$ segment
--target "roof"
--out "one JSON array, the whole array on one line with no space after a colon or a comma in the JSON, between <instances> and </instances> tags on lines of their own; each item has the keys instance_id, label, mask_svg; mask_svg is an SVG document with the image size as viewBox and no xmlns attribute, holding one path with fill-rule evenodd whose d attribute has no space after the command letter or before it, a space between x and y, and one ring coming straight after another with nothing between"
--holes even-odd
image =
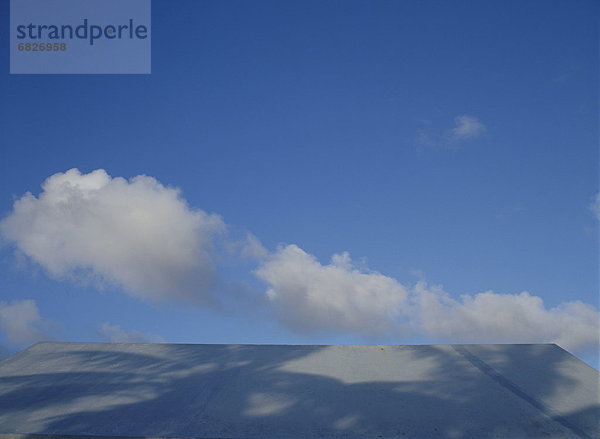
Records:
<instances>
[{"instance_id":1,"label":"roof","mask_svg":"<svg viewBox=\"0 0 600 439\"><path fill-rule=\"evenodd\" d=\"M132 344L89 343L41 343L0 362L0 439L36 438L45 435L93 436L97 438L132 437L215 438L507 438L600 438L599 373L556 345L336 346Z\"/></svg>"}]
</instances>

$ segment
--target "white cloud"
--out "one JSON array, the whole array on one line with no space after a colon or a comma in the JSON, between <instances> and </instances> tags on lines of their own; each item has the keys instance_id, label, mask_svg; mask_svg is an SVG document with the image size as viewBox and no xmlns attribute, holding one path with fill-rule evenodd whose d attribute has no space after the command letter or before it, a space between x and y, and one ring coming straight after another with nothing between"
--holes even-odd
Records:
<instances>
[{"instance_id":1,"label":"white cloud","mask_svg":"<svg viewBox=\"0 0 600 439\"><path fill-rule=\"evenodd\" d=\"M213 243L227 229L220 217L189 208L176 189L165 187L151 177L112 178L102 169L84 175L73 169L47 178L39 197L28 193L15 202L13 210L0 224L0 233L20 251L58 278L95 279L120 285L128 294L145 299L163 300L182 299L210 303L217 300L225 307L245 306L256 299L249 287L220 284L221 297L215 298L212 292L216 282ZM295 245L282 246L273 252L267 251L253 235L249 234L242 239L225 243L226 252L217 257L235 262L240 256L259 265L255 273L267 286L264 301L283 324L299 332L334 330L369 336L410 335L454 343L463 342L553 342L575 351L598 346L599 313L593 306L579 302L565 302L553 308L546 307L541 299L526 292L515 295L487 292L454 298L440 288L429 287L422 281L413 287L404 286L395 279L354 264L347 252L333 255L329 264L324 264ZM25 344L45 338L44 324L33 300L7 304L0 302L0 328L10 343ZM159 338L106 323L100 329L100 336L109 341L155 341ZM482 131L468 121L457 119L457 136L473 136ZM600 196L596 194L595 203L600 204Z\"/></svg>"},{"instance_id":2,"label":"white cloud","mask_svg":"<svg viewBox=\"0 0 600 439\"><path fill-rule=\"evenodd\" d=\"M9 344L21 346L26 346L39 341L48 340L52 338L48 333L48 323L41 318L35 301L30 300L8 302L0 302L0 329Z\"/></svg>"},{"instance_id":3,"label":"white cloud","mask_svg":"<svg viewBox=\"0 0 600 439\"><path fill-rule=\"evenodd\" d=\"M485 132L486 128L484 124L482 123L475 117L467 115L460 115L455 117L455 127L450 130L449 134L451 139L457 141L462 141L472 139L481 136Z\"/></svg>"},{"instance_id":4,"label":"white cloud","mask_svg":"<svg viewBox=\"0 0 600 439\"><path fill-rule=\"evenodd\" d=\"M415 145L419 148L455 148L468 141L476 139L482 136L486 132L486 127L478 118L468 115L459 115L454 118L454 126L450 129L445 130L437 129L431 125L431 121L422 121L422 127L418 130L414 139Z\"/></svg>"},{"instance_id":5,"label":"white cloud","mask_svg":"<svg viewBox=\"0 0 600 439\"><path fill-rule=\"evenodd\" d=\"M129 331L125 331L120 326L107 323L103 323L99 329L98 333L102 341L114 343L164 343L165 341L162 337L143 333L135 330Z\"/></svg>"},{"instance_id":6,"label":"white cloud","mask_svg":"<svg viewBox=\"0 0 600 439\"><path fill-rule=\"evenodd\" d=\"M600 220L600 192L599 192L594 195L594 196L592 201L589 206L590 209L598 220Z\"/></svg>"},{"instance_id":7,"label":"white cloud","mask_svg":"<svg viewBox=\"0 0 600 439\"><path fill-rule=\"evenodd\" d=\"M283 323L301 332L326 329L333 330L346 330L367 334L376 334L392 330L394 318L398 315L407 297L407 290L393 279L375 272L369 272L355 268L347 253L334 255L329 265L321 265L315 257L306 253L294 244L279 248L256 272L257 276L269 285L267 296L277 315Z\"/></svg>"},{"instance_id":8,"label":"white cloud","mask_svg":"<svg viewBox=\"0 0 600 439\"><path fill-rule=\"evenodd\" d=\"M458 301L438 287L430 288L423 282L419 282L414 289L414 300L417 302L419 325L427 335L436 337L452 342L493 343L556 343L569 350L579 350L597 346L599 342L599 313L591 306L577 301L563 303L554 308L546 308L541 298L525 292L516 295L500 294L489 291L473 295L461 295Z\"/></svg>"},{"instance_id":9,"label":"white cloud","mask_svg":"<svg viewBox=\"0 0 600 439\"><path fill-rule=\"evenodd\" d=\"M138 176L131 179L111 178L103 169L82 175L76 168L63 173L57 173L43 182L43 191L37 198L29 192L14 203L13 211L0 224L0 231L4 238L14 243L20 251L47 269L50 274L59 278L65 277L79 279L92 278L119 285L132 296L153 300L182 299L211 302L210 292L216 276L210 257L211 240L226 228L220 217L189 208L176 189L163 186L152 177Z\"/></svg>"},{"instance_id":10,"label":"white cloud","mask_svg":"<svg viewBox=\"0 0 600 439\"><path fill-rule=\"evenodd\" d=\"M517 295L499 294L490 291L473 295L462 295L458 301L438 287L429 288L422 280L411 288L402 285L394 279L366 269L360 270L354 267L348 253L334 255L330 265L322 265L315 258L294 245L279 248L257 271L258 277L268 284L267 295L279 319L286 325L299 332L314 330L344 330L367 336L382 334L407 334L408 330L415 336L455 343L466 342L489 343L556 343L570 350L582 350L599 345L599 313L592 306L579 302L566 302L554 308L546 308L541 298L525 292Z\"/></svg>"}]
</instances>

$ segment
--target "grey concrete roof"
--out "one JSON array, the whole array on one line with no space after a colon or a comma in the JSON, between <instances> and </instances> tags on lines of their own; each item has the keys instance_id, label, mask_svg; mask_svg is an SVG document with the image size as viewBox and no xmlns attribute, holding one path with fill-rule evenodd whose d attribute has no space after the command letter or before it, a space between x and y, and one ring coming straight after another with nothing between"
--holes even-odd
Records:
<instances>
[{"instance_id":1,"label":"grey concrete roof","mask_svg":"<svg viewBox=\"0 0 600 439\"><path fill-rule=\"evenodd\" d=\"M336 346L222 345L64 343L40 343L0 363L0 439L40 438L55 435L115 437L224 438L534 438L600 438L599 373L556 345Z\"/></svg>"}]
</instances>

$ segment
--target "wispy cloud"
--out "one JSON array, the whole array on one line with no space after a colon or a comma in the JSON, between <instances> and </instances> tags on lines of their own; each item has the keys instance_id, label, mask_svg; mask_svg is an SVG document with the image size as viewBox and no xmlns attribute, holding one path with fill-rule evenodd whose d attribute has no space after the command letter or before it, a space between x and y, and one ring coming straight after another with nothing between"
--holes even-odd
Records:
<instances>
[{"instance_id":1,"label":"wispy cloud","mask_svg":"<svg viewBox=\"0 0 600 439\"><path fill-rule=\"evenodd\" d=\"M450 139L456 141L463 141L479 137L486 131L486 127L475 117L467 115L461 115L456 117L455 118L455 126L450 130L449 135Z\"/></svg>"},{"instance_id":2,"label":"wispy cloud","mask_svg":"<svg viewBox=\"0 0 600 439\"><path fill-rule=\"evenodd\" d=\"M600 220L600 192L599 192L594 195L594 196L591 203L589 204L589 208L597 219Z\"/></svg>"},{"instance_id":3,"label":"wispy cloud","mask_svg":"<svg viewBox=\"0 0 600 439\"><path fill-rule=\"evenodd\" d=\"M438 130L432 127L430 123L418 130L414 141L418 148L436 147L458 147L464 143L481 137L486 131L486 126L476 117L469 115L459 115L454 118L454 127L444 130Z\"/></svg>"},{"instance_id":4,"label":"wispy cloud","mask_svg":"<svg viewBox=\"0 0 600 439\"><path fill-rule=\"evenodd\" d=\"M119 326L108 323L103 323L97 332L102 341L114 343L164 343L165 341L162 337L144 333L139 331L133 330L128 331L124 330Z\"/></svg>"},{"instance_id":5,"label":"wispy cloud","mask_svg":"<svg viewBox=\"0 0 600 439\"><path fill-rule=\"evenodd\" d=\"M41 318L37 305L34 300L20 300L22 301L0 302L0 330L8 343L17 346L26 346L39 341L48 340L52 339L50 323Z\"/></svg>"}]
</instances>

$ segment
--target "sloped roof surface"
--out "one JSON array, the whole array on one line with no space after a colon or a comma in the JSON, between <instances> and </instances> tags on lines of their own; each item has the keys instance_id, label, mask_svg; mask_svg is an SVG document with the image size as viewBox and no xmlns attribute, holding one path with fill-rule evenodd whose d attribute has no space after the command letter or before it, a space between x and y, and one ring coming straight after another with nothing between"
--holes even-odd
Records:
<instances>
[{"instance_id":1,"label":"sloped roof surface","mask_svg":"<svg viewBox=\"0 0 600 439\"><path fill-rule=\"evenodd\" d=\"M335 346L223 345L60 343L40 343L0 363L0 438L35 438L39 435L61 435L115 437L228 438L525 438L600 438L599 372L555 345Z\"/></svg>"}]
</instances>

